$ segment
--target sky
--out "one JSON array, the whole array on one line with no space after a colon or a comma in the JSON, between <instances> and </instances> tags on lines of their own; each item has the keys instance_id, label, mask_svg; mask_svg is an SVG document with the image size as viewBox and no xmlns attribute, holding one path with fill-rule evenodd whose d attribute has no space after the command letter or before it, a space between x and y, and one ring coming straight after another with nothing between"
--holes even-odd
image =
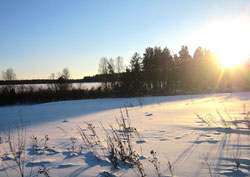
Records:
<instances>
[{"instance_id":1,"label":"sky","mask_svg":"<svg viewBox=\"0 0 250 177\"><path fill-rule=\"evenodd\" d=\"M178 53L182 45L188 45L191 55L198 46L213 49L213 44L210 37L204 37L209 30L209 25L226 21L238 18L243 18L250 24L250 0L178 0L174 1L162 0L78 0L8 0L0 0L0 72L11 67L16 74L18 79L47 79L51 73L61 72L64 68L68 68L73 79L79 79L89 75L94 75L98 73L98 65L101 57L114 58L120 56L124 58L124 62L128 65L132 55L137 52L143 55L145 48L150 47L159 46L163 48L168 47L172 53ZM246 41L249 38L242 36ZM216 38L213 40L216 45Z\"/></svg>"}]
</instances>

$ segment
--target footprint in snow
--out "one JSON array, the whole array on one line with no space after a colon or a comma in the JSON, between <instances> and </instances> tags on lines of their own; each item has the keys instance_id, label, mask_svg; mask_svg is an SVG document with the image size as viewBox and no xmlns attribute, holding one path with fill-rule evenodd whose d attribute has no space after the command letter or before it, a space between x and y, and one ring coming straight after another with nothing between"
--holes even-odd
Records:
<instances>
[{"instance_id":1,"label":"footprint in snow","mask_svg":"<svg viewBox=\"0 0 250 177\"><path fill-rule=\"evenodd\" d=\"M152 116L154 114L148 113L146 111L146 114L145 112L146 116Z\"/></svg>"},{"instance_id":2,"label":"footprint in snow","mask_svg":"<svg viewBox=\"0 0 250 177\"><path fill-rule=\"evenodd\" d=\"M161 138L163 139L160 139L160 141L167 141L169 140L165 138Z\"/></svg>"},{"instance_id":3,"label":"footprint in snow","mask_svg":"<svg viewBox=\"0 0 250 177\"><path fill-rule=\"evenodd\" d=\"M102 172L98 174L100 175L98 176L103 177L108 177L106 176L111 177L116 177L116 176L109 172L105 171Z\"/></svg>"},{"instance_id":4,"label":"footprint in snow","mask_svg":"<svg viewBox=\"0 0 250 177\"><path fill-rule=\"evenodd\" d=\"M138 144L141 144L147 142L144 140L140 140L135 142Z\"/></svg>"},{"instance_id":5,"label":"footprint in snow","mask_svg":"<svg viewBox=\"0 0 250 177\"><path fill-rule=\"evenodd\" d=\"M199 136L206 137L211 137L211 136L206 134L202 134Z\"/></svg>"},{"instance_id":6,"label":"footprint in snow","mask_svg":"<svg viewBox=\"0 0 250 177\"><path fill-rule=\"evenodd\" d=\"M142 160L146 159L146 157L142 156L140 156L139 159Z\"/></svg>"},{"instance_id":7,"label":"footprint in snow","mask_svg":"<svg viewBox=\"0 0 250 177\"><path fill-rule=\"evenodd\" d=\"M40 162L30 162L26 164L26 167L36 167L49 164L50 163L52 162L50 161L42 161Z\"/></svg>"},{"instance_id":8,"label":"footprint in snow","mask_svg":"<svg viewBox=\"0 0 250 177\"><path fill-rule=\"evenodd\" d=\"M207 140L206 142L210 144L215 144L219 141L215 140Z\"/></svg>"},{"instance_id":9,"label":"footprint in snow","mask_svg":"<svg viewBox=\"0 0 250 177\"><path fill-rule=\"evenodd\" d=\"M59 169L69 168L74 166L76 165L70 164L61 164L63 165L59 165L58 168Z\"/></svg>"},{"instance_id":10,"label":"footprint in snow","mask_svg":"<svg viewBox=\"0 0 250 177\"><path fill-rule=\"evenodd\" d=\"M190 143L199 144L204 143L215 144L219 141L213 140L201 140L203 141L197 140L199 141L190 141Z\"/></svg>"},{"instance_id":11,"label":"footprint in snow","mask_svg":"<svg viewBox=\"0 0 250 177\"><path fill-rule=\"evenodd\" d=\"M213 133L216 135L220 135L222 133L217 132L219 133Z\"/></svg>"}]
</instances>

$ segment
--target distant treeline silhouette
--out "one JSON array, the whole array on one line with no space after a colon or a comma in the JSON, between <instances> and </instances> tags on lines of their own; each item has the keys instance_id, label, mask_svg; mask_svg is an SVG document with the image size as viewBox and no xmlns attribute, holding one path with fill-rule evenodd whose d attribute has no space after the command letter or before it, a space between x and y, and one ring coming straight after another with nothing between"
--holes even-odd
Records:
<instances>
[{"instance_id":1,"label":"distant treeline silhouette","mask_svg":"<svg viewBox=\"0 0 250 177\"><path fill-rule=\"evenodd\" d=\"M193 56L191 56L187 46L182 46L178 54L172 54L168 48L152 47L146 48L142 56L136 52L133 55L130 61L130 65L125 68L122 57L118 57L114 59L101 58L99 65L99 74L93 76L89 76L76 80L70 79L70 73L66 67L61 74L60 72L57 77L52 73L49 80L25 80L21 81L15 80L16 76L11 68L8 69L2 73L3 81L0 81L0 85L5 85L0 87L0 105L24 103L38 103L65 100L94 98L117 97L128 97L152 95L167 95L190 94L213 93L225 92L246 91L250 91L250 59L247 60L245 64L229 68L224 68L220 63L218 59L211 51L198 47L195 51ZM102 87L89 90L81 88L73 88L71 83L80 83L82 82L102 82ZM26 87L21 84L48 84L48 88L43 88L35 89L31 86Z\"/></svg>"},{"instance_id":2,"label":"distant treeline silhouette","mask_svg":"<svg viewBox=\"0 0 250 177\"><path fill-rule=\"evenodd\" d=\"M57 79L53 79L55 80L49 79L34 79L30 80L0 80L0 85L24 85L41 84L52 84L57 83L60 81ZM71 79L65 80L65 82L70 83L77 83L94 82L101 82L101 80L96 80L96 78L95 77L89 78L90 77L85 77L82 79Z\"/></svg>"},{"instance_id":3,"label":"distant treeline silhouette","mask_svg":"<svg viewBox=\"0 0 250 177\"><path fill-rule=\"evenodd\" d=\"M52 72L49 80L16 80L16 75L11 67L6 70L2 72L2 78L5 80L1 81L0 90L0 105L28 104L40 103L56 101L67 100L84 99L93 98L112 97L111 91L102 89L101 87L89 89L82 88L80 84L76 88L72 86L73 83L85 83L86 81L90 82L95 80L96 78L79 79L77 80L70 79L70 74L67 68L63 69L63 73L58 73L56 77ZM44 87L35 85L32 84L48 84Z\"/></svg>"},{"instance_id":4,"label":"distant treeline silhouette","mask_svg":"<svg viewBox=\"0 0 250 177\"><path fill-rule=\"evenodd\" d=\"M165 95L188 94L225 92L242 91L250 91L250 77L249 58L244 65L235 66L231 68L224 68L216 56L211 51L198 47L195 51L193 56L190 55L187 46L182 46L178 54L172 54L168 48L161 49L160 47L150 47L146 49L142 56L142 57L136 52L132 57L130 63L125 72L117 73L112 59L102 58L99 67L99 72L102 73L102 82L106 83L105 87L114 90L122 96L133 96L156 95Z\"/></svg>"}]
</instances>

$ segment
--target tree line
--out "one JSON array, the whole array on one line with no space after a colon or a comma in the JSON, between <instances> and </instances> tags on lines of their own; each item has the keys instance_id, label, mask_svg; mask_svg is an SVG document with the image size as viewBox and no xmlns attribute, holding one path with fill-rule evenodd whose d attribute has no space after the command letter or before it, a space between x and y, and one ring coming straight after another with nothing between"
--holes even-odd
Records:
<instances>
[{"instance_id":1,"label":"tree line","mask_svg":"<svg viewBox=\"0 0 250 177\"><path fill-rule=\"evenodd\" d=\"M82 88L73 88L72 85L75 81L71 79L69 70L66 68L56 74L52 73L49 77L47 88L40 88L35 90L32 86L25 88L25 86L15 86L16 76L13 69L9 68L1 73L2 82L6 84L0 87L0 105L23 103L38 103L63 100L94 98L117 97L128 97L154 95L170 95L189 94L212 93L242 91L250 91L250 57L245 64L229 68L224 68L215 54L208 50L201 47L197 48L192 57L187 46L182 46L178 54L172 54L168 48L154 47L148 47L142 55L136 52L132 56L129 65L125 66L122 56L114 59L101 58L97 75L84 77L83 81L95 81L102 82L102 87L89 90ZM79 82L83 80L78 80Z\"/></svg>"},{"instance_id":2,"label":"tree line","mask_svg":"<svg viewBox=\"0 0 250 177\"><path fill-rule=\"evenodd\" d=\"M98 98L111 97L112 95L110 90L103 90L101 87L89 89L80 86L76 88L72 86L72 83L75 83L75 81L70 79L70 73L68 69L64 68L62 72L58 72L57 74L52 73L49 77L49 80L44 81L49 81L45 87L41 87L29 85L24 85L20 82L16 81L16 75L11 67L4 71L2 71L1 75L2 81L4 85L0 85L0 105L28 104L41 103L57 101L68 100L86 99L93 98ZM33 83L35 82L31 81L33 85ZM21 85L14 85L19 84Z\"/></svg>"},{"instance_id":3,"label":"tree line","mask_svg":"<svg viewBox=\"0 0 250 177\"><path fill-rule=\"evenodd\" d=\"M250 70L249 59L242 65L229 68L223 67L215 54L209 50L199 47L196 49L193 56L191 56L187 46L182 46L178 54L171 54L170 50L166 47L162 49L161 47L150 47L146 48L142 56L139 53L135 52L130 60L130 64L124 71L116 68L125 68L124 66L115 65L113 59L101 58L99 66L99 72L102 77L102 82L104 82L104 88L113 90L121 96L132 96L155 95L165 95L188 94L211 93L241 91L250 91ZM119 61L123 58L119 57Z\"/></svg>"}]
</instances>

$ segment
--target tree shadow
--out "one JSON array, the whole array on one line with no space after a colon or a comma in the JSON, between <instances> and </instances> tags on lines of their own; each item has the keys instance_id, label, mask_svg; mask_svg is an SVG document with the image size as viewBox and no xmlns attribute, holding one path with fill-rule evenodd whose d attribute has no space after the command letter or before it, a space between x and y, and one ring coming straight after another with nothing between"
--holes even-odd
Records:
<instances>
[{"instance_id":1,"label":"tree shadow","mask_svg":"<svg viewBox=\"0 0 250 177\"><path fill-rule=\"evenodd\" d=\"M80 167L72 172L68 175L66 176L70 177L81 176L81 174L85 172L85 171L98 165L102 167L107 167L111 166L110 162L109 162L106 160L101 160L103 159L97 160L96 158L93 153L94 152L89 152L85 154L83 154L84 156L83 160L84 160L87 165L87 167L86 168Z\"/></svg>"},{"instance_id":2,"label":"tree shadow","mask_svg":"<svg viewBox=\"0 0 250 177\"><path fill-rule=\"evenodd\" d=\"M238 169L233 165L233 159L227 158L220 158L221 161L225 163L220 165L219 174L222 175L236 177L234 176L244 177L249 176L249 173L247 173L243 172L246 171L250 172L250 160L248 159L239 158L240 165Z\"/></svg>"},{"instance_id":3,"label":"tree shadow","mask_svg":"<svg viewBox=\"0 0 250 177\"><path fill-rule=\"evenodd\" d=\"M189 126L189 129L193 130L202 131L217 133L232 134L248 135L250 135L250 133L249 129L231 129L227 128L215 127L192 127L190 128Z\"/></svg>"}]
</instances>

